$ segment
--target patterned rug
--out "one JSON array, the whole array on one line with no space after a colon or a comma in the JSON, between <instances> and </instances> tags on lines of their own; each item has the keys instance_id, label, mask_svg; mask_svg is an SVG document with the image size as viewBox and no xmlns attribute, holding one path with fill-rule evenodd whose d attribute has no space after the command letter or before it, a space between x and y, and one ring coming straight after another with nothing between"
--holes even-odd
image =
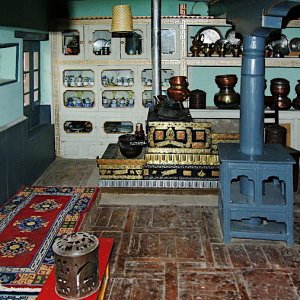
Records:
<instances>
[{"instance_id":1,"label":"patterned rug","mask_svg":"<svg viewBox=\"0 0 300 300\"><path fill-rule=\"evenodd\" d=\"M78 231L81 224L99 192L99 188L77 187L26 187L18 193L7 203L0 210L0 294L1 299L8 299L4 296L7 291L39 291L44 283L51 270L54 263L54 259L52 249L52 245L56 237L73 232ZM21 297L20 299L30 299Z\"/></svg>"}]
</instances>

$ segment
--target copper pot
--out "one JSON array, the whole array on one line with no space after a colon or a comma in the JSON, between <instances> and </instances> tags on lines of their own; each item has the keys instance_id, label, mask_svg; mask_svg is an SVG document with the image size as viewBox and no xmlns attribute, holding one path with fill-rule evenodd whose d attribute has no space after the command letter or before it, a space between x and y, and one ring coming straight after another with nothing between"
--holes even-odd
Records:
<instances>
[{"instance_id":1,"label":"copper pot","mask_svg":"<svg viewBox=\"0 0 300 300\"><path fill-rule=\"evenodd\" d=\"M270 109L276 109L276 104L278 108L280 110L287 110L291 108L292 104L292 103L291 99L287 97L290 91L290 86L289 81L283 78L275 78L271 80L270 90L274 99L274 101L270 107L272 108Z\"/></svg>"},{"instance_id":2,"label":"copper pot","mask_svg":"<svg viewBox=\"0 0 300 300\"><path fill-rule=\"evenodd\" d=\"M187 77L185 76L174 76L169 79L169 82L172 87L173 86L187 86L190 84L187 81Z\"/></svg>"},{"instance_id":3,"label":"copper pot","mask_svg":"<svg viewBox=\"0 0 300 300\"><path fill-rule=\"evenodd\" d=\"M190 92L189 104L189 108L192 109L205 109L206 107L206 93L202 90L197 89Z\"/></svg>"},{"instance_id":4,"label":"copper pot","mask_svg":"<svg viewBox=\"0 0 300 300\"><path fill-rule=\"evenodd\" d=\"M283 97L288 95L290 91L290 86L289 81L283 78L275 78L271 80L270 88L271 94L277 96L281 96Z\"/></svg>"},{"instance_id":5,"label":"copper pot","mask_svg":"<svg viewBox=\"0 0 300 300\"><path fill-rule=\"evenodd\" d=\"M295 90L297 95L297 97L293 99L292 104L293 108L296 110L300 110L300 80L298 80L298 84L295 86Z\"/></svg>"},{"instance_id":6,"label":"copper pot","mask_svg":"<svg viewBox=\"0 0 300 300\"><path fill-rule=\"evenodd\" d=\"M176 88L170 87L167 91L168 96L173 99L180 102L184 101L189 97L190 91L186 88Z\"/></svg>"}]
</instances>

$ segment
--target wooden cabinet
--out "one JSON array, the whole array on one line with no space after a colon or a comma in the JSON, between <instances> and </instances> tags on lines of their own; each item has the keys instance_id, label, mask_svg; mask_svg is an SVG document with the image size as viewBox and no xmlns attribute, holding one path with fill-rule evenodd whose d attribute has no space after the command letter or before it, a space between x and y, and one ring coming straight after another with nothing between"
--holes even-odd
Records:
<instances>
[{"instance_id":1,"label":"wooden cabinet","mask_svg":"<svg viewBox=\"0 0 300 300\"><path fill-rule=\"evenodd\" d=\"M103 154L109 143L116 143L120 134L133 132L136 123L145 124L149 108L152 104L151 21L149 17L135 17L134 22L134 32L129 35L118 36L110 32L111 19L107 18L74 19L56 22L57 31L51 34L53 62L53 80L54 118L56 130L56 154L68 158L94 158ZM216 75L229 74L236 74L239 79L234 91L240 92L240 77L242 57L233 57L232 52L220 58L216 52L206 58L202 52L200 57L192 57L190 49L193 36L203 29L212 28L223 37L233 28L223 19L214 19L210 17L187 17L162 17L162 93L165 94L169 86L168 79L175 75L188 76L189 90L200 89L206 92L207 110L191 109L192 117L196 119L239 119L239 110L223 110L215 108L212 97L219 90L214 80ZM270 95L269 82L273 77L284 77L290 81L291 88L290 99L296 98L294 87L297 83L300 59L292 56L281 58L266 58L266 76L267 84L266 95ZM280 111L279 116L280 122L289 128L289 146L300 150L300 139L297 134L300 129L300 119L297 111L292 109L287 111ZM300 21L291 21L283 32L290 39L299 34ZM188 107L188 101L183 104Z\"/></svg>"}]
</instances>

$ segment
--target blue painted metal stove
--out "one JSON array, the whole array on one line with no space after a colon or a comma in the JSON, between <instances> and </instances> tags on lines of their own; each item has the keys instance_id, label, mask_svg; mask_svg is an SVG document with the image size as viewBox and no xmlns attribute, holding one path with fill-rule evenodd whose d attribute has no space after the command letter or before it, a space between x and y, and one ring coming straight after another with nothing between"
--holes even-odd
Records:
<instances>
[{"instance_id":1,"label":"blue painted metal stove","mask_svg":"<svg viewBox=\"0 0 300 300\"><path fill-rule=\"evenodd\" d=\"M294 161L283 146L274 144L265 146L263 154L252 156L242 153L238 144L221 144L219 147L219 154L222 159L220 171L219 214L225 243L230 242L231 238L250 238L280 240L286 241L290 247L293 243L293 203L292 166ZM243 188L245 185L251 188L252 194L246 194Z\"/></svg>"},{"instance_id":2,"label":"blue painted metal stove","mask_svg":"<svg viewBox=\"0 0 300 300\"><path fill-rule=\"evenodd\" d=\"M240 144L219 144L220 173L219 214L225 243L230 242L231 238L249 238L285 241L290 247L293 243L293 174L292 167L295 162L284 147L274 144L264 146L264 95L265 73L265 49L266 39L270 32L282 27L282 18L287 15L290 9L300 4L300 0L288 1L269 0L259 1L237 0L208 0L209 13L216 16L226 14L226 18L235 26L235 30L243 35L243 52L241 76L240 134Z\"/></svg>"}]
</instances>

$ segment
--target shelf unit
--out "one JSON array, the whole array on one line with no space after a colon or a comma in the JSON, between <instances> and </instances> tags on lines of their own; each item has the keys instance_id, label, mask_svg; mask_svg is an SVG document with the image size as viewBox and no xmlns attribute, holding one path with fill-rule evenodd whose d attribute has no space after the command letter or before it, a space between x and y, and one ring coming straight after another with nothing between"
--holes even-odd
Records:
<instances>
[{"instance_id":1,"label":"shelf unit","mask_svg":"<svg viewBox=\"0 0 300 300\"><path fill-rule=\"evenodd\" d=\"M109 143L115 143L119 134L133 132L136 123L145 124L148 112L148 107L152 105L151 100L151 81L149 70L151 70L151 47L150 43L151 29L151 17L134 17L134 28L139 40L128 40L123 36L115 36L110 33L111 18L82 18L55 21L56 31L51 34L53 76L54 120L56 131L56 155L67 158L94 158L103 154ZM162 69L169 72L162 82L163 93L166 93L168 76L177 75L183 75L188 77L190 90L201 89L207 91L207 110L191 109L191 116L196 119L239 119L239 110L223 110L215 108L213 102L213 96L218 90L214 80L214 75L234 73L240 78L240 68L243 57L234 57L230 56L220 57L214 55L210 57L192 57L189 49L192 41L192 35L204 26L216 27L223 33L230 29L232 25L226 23L226 19L215 19L211 17L176 16L162 17L162 31L164 36L170 39L170 44L166 44L167 38L162 38ZM291 88L290 99L295 97L294 86L299 78L295 75L300 65L300 58L290 57L283 58L266 58L266 77L268 82L275 73L290 80ZM300 129L300 119L297 111L292 109L287 111L279 111L279 122L290 128L290 146L300 151L300 140L297 134ZM71 133L65 131L65 122L75 121L75 127L82 127L83 122L88 122L88 128L83 132L75 128ZM295 20L290 22L284 31L291 37L300 25L300 20ZM65 84L65 76L83 77L83 84L70 86ZM103 47L110 48L108 52L95 53L95 42L102 39L108 39ZM76 44L78 48L73 55L66 54L66 43L71 42L72 47ZM112 85L106 83L104 76L108 77L118 77L111 74L119 72L120 81L115 78ZM142 51L129 54L128 49L135 48L138 42L142 42ZM239 93L239 81L234 90ZM88 78L92 78L92 84L87 85ZM145 82L145 69L147 74ZM188 106L187 102L183 105Z\"/></svg>"}]
</instances>

